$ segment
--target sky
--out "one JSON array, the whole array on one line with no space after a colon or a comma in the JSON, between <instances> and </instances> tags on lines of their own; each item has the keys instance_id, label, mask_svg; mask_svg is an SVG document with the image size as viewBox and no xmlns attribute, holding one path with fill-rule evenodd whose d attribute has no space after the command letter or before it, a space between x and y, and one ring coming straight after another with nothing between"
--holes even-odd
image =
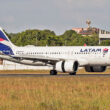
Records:
<instances>
[{"instance_id":1,"label":"sky","mask_svg":"<svg viewBox=\"0 0 110 110\"><path fill-rule=\"evenodd\" d=\"M110 11L109 13L110 7L110 0L0 0L0 26L8 32L11 33L11 32L14 33L23 31L27 29L49 29L56 32L57 35L62 34L67 30L71 29L75 27L87 27L86 22L87 19L91 20L92 23L91 26L103 29L110 31Z\"/></svg>"}]
</instances>

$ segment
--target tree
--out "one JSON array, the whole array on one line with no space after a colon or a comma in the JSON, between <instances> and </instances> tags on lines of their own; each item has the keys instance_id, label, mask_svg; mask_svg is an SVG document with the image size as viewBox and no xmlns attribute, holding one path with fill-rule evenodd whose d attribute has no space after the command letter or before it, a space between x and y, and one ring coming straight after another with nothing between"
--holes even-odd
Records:
<instances>
[{"instance_id":1,"label":"tree","mask_svg":"<svg viewBox=\"0 0 110 110\"><path fill-rule=\"evenodd\" d=\"M93 36L83 36L79 34L78 34L74 31L73 30L69 30L65 31L65 33L61 35L57 36L53 31L47 30L39 30L33 29L35 30L27 30L23 32L14 34L13 33L9 34L7 33L9 37L14 44L18 46L32 45L39 46L47 46L45 45L52 46L82 46L86 43L88 45L93 46L98 45L99 39L98 40L98 35L96 34L91 35Z\"/></svg>"},{"instance_id":2,"label":"tree","mask_svg":"<svg viewBox=\"0 0 110 110\"><path fill-rule=\"evenodd\" d=\"M110 40L103 40L100 45L101 46L110 46Z\"/></svg>"}]
</instances>

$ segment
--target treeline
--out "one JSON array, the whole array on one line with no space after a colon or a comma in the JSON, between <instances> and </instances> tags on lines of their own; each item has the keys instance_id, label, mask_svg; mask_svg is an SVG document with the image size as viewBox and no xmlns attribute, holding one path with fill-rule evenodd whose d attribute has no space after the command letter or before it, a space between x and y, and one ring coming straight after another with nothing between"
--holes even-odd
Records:
<instances>
[{"instance_id":1,"label":"treeline","mask_svg":"<svg viewBox=\"0 0 110 110\"><path fill-rule=\"evenodd\" d=\"M17 34L12 33L8 34L9 38L15 45L20 46L30 45L41 46L84 46L82 45L87 44L89 46L98 46L99 44L99 39L97 34L93 34L92 36L81 36L81 35L76 33L75 31L71 30L66 31L64 34L60 35L56 35L54 31L46 30L26 30L26 31L19 33L15 33ZM108 41L104 41L99 45L110 45L110 41L109 40Z\"/></svg>"}]
</instances>

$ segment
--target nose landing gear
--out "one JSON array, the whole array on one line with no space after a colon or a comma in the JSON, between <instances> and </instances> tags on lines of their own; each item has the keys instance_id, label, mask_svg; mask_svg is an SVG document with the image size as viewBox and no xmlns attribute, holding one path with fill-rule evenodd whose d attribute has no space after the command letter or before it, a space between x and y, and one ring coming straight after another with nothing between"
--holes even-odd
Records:
<instances>
[{"instance_id":1,"label":"nose landing gear","mask_svg":"<svg viewBox=\"0 0 110 110\"><path fill-rule=\"evenodd\" d=\"M51 70L50 73L50 75L57 75L57 71L55 70Z\"/></svg>"},{"instance_id":2,"label":"nose landing gear","mask_svg":"<svg viewBox=\"0 0 110 110\"><path fill-rule=\"evenodd\" d=\"M76 72L71 72L73 73L69 73L69 75L76 75Z\"/></svg>"}]
</instances>

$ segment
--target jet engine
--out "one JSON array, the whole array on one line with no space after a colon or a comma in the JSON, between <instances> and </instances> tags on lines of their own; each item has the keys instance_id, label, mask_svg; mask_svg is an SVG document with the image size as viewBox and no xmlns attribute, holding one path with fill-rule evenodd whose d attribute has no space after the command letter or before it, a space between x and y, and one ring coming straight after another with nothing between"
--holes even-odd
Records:
<instances>
[{"instance_id":1,"label":"jet engine","mask_svg":"<svg viewBox=\"0 0 110 110\"><path fill-rule=\"evenodd\" d=\"M72 73L77 72L78 68L78 61L70 60L66 60L68 61L61 61L56 63L56 69L55 67L56 71L62 72L66 72L65 73L67 72Z\"/></svg>"},{"instance_id":2,"label":"jet engine","mask_svg":"<svg viewBox=\"0 0 110 110\"><path fill-rule=\"evenodd\" d=\"M104 72L106 70L106 66L86 66L85 68L86 72Z\"/></svg>"}]
</instances>

